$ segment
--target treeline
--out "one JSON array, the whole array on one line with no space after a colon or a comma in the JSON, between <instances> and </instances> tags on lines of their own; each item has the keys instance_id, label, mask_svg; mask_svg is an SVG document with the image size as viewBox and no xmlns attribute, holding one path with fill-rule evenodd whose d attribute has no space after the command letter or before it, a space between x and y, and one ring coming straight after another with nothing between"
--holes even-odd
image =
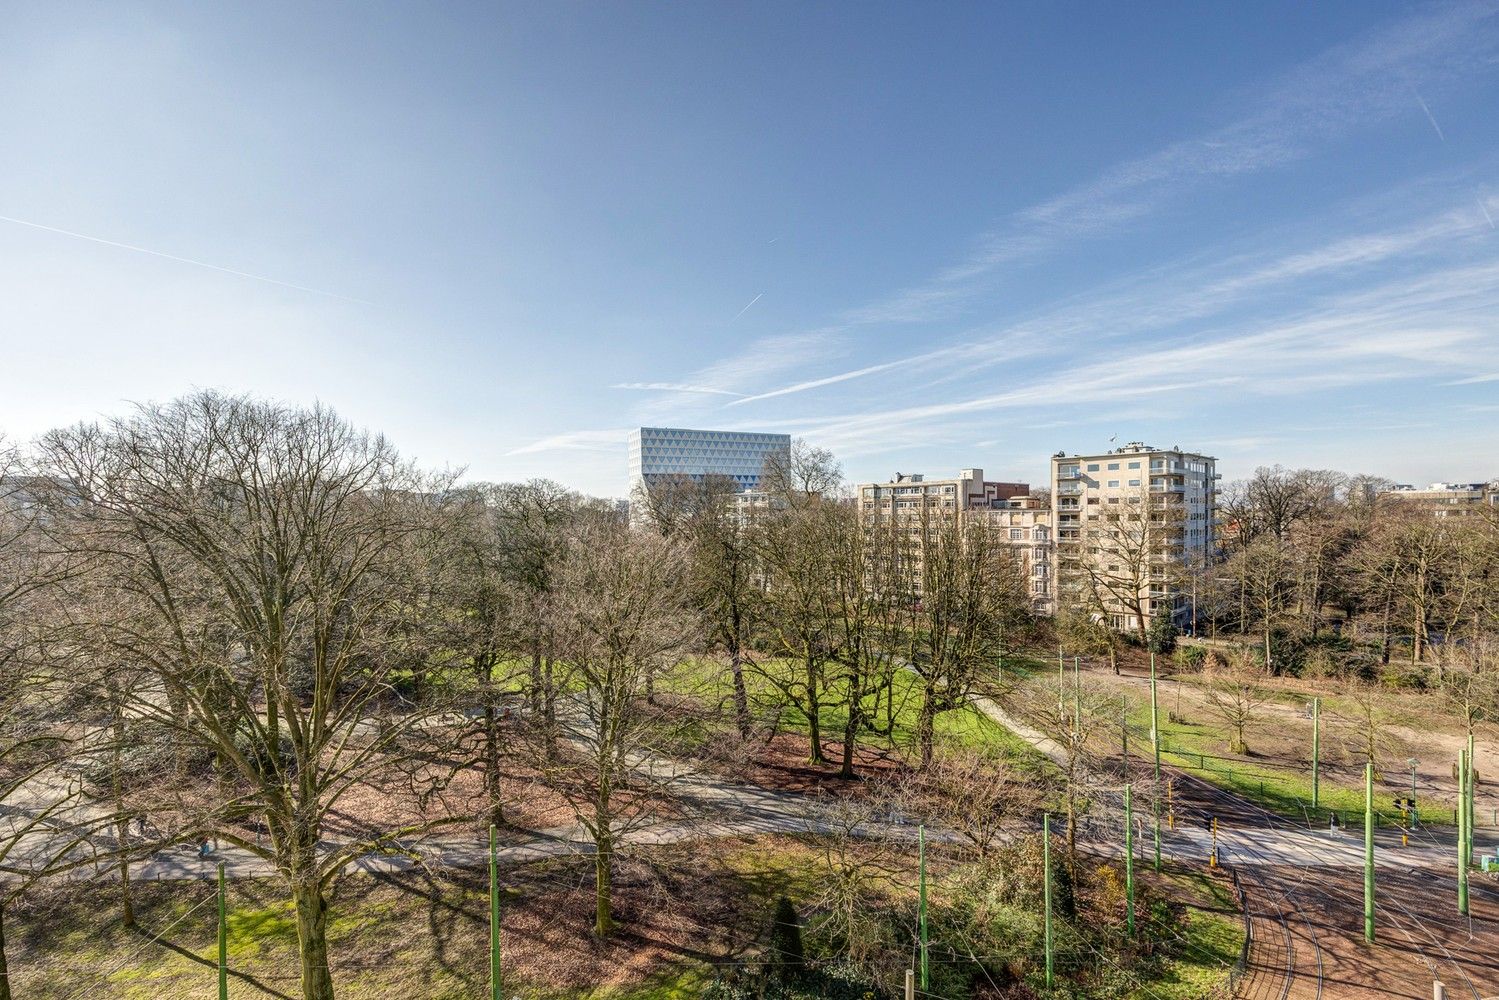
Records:
<instances>
[{"instance_id":1,"label":"treeline","mask_svg":"<svg viewBox=\"0 0 1499 1000\"><path fill-rule=\"evenodd\" d=\"M1451 670L1477 671L1499 651L1499 508L1485 505L1438 505L1387 493L1388 482L1321 470L1291 470L1261 467L1250 479L1231 485L1222 499L1224 559L1193 568L1182 588L1194 601L1198 632L1211 635L1226 631L1256 637L1261 662L1273 673L1308 671L1315 675L1388 675L1391 680L1417 684L1440 683Z\"/></svg>"},{"instance_id":2,"label":"treeline","mask_svg":"<svg viewBox=\"0 0 1499 1000\"><path fill-rule=\"evenodd\" d=\"M131 923L131 868L171 844L204 841L231 845L262 860L293 901L305 1000L332 998L328 935L330 889L356 859L376 852L422 860L420 842L450 828L465 839L507 816L506 761L524 760L595 841L596 933L612 932L611 872L621 836L662 814L675 768L654 766L676 746L672 700L697 695L702 657L725 670L724 728L739 741L788 712L806 721L811 759L821 761L831 736L844 774L853 774L857 740L892 723L899 676L916 681L920 759L931 760L936 718L962 705L1002 650L1030 627L1029 598L1011 549L981 525L933 515L911 524L872 526L847 502L831 456L801 447L766 475L767 505L744 511L717 481L669 484L638 500L633 527L617 505L580 496L549 482L474 486L416 467L383 438L356 429L325 408L301 409L211 392L46 434L31 446L4 448L0 499L0 807L0 1000L10 996L2 951L5 908L50 877L70 872L110 880ZM478 773L481 794L463 794L461 777ZM840 732L821 732L836 710Z\"/></svg>"}]
</instances>

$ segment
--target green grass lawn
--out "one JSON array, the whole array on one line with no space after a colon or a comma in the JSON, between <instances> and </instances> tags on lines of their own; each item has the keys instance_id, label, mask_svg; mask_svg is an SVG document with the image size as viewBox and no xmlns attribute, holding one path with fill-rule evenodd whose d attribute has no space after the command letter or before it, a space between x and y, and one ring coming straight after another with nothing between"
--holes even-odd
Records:
<instances>
[{"instance_id":1,"label":"green grass lawn","mask_svg":"<svg viewBox=\"0 0 1499 1000\"><path fill-rule=\"evenodd\" d=\"M1274 756L1261 760L1243 759L1226 754L1230 733L1226 724L1204 708L1195 708L1191 721L1172 721L1170 699L1160 698L1160 727L1163 763L1179 767L1280 815L1303 822L1310 816L1315 824L1326 823L1329 811L1337 811L1343 818L1361 826L1365 805L1363 781L1349 773L1349 768L1324 762L1318 784L1318 809L1312 813L1313 791L1310 762L1310 744L1305 749L1306 760L1296 761ZM1394 808L1392 798L1408 791L1399 771L1391 771L1376 779L1375 806L1380 825L1399 825L1405 820ZM1132 699L1128 707L1132 755L1149 756L1150 705L1147 699ZM1450 818L1456 798L1431 800L1427 795L1422 800L1423 815L1438 823ZM1298 706L1305 700L1288 693L1282 700ZM1252 750L1255 743L1255 729L1248 734ZM1324 728L1324 747L1329 746L1330 737ZM1260 728L1274 725L1274 720L1262 722ZM1310 723L1306 726L1308 745L1310 740Z\"/></svg>"},{"instance_id":2,"label":"green grass lawn","mask_svg":"<svg viewBox=\"0 0 1499 1000\"><path fill-rule=\"evenodd\" d=\"M1230 970L1239 957L1245 938L1244 924L1231 889L1224 881L1199 873L1169 873L1162 877L1173 897L1185 903L1173 924L1174 936L1161 936L1162 957L1148 983L1130 994L1131 1000L1198 1000L1226 984Z\"/></svg>"},{"instance_id":3,"label":"green grass lawn","mask_svg":"<svg viewBox=\"0 0 1499 1000\"><path fill-rule=\"evenodd\" d=\"M872 716L864 733L860 733L860 743L913 753L918 743L918 722L921 700L920 678L908 671L898 671L892 680L891 696L868 700L866 709ZM937 736L993 752L1018 768L1039 772L1048 763L1029 743L992 721L971 705L938 714L934 726ZM700 658L686 662L675 669L657 690L667 690L712 704L727 705L733 689L728 666L720 661ZM781 703L780 694L772 678L788 678L799 670L797 663L772 657L745 668L745 682L750 701L757 714L764 716L770 706ZM840 742L847 719L847 705L835 704L824 705L819 713L822 740L829 745ZM780 715L781 730L808 736L812 728L806 714L795 708L788 708ZM1033 669L1030 661L1016 657L1007 659L1007 670ZM840 695L836 680L828 698L836 703Z\"/></svg>"}]
</instances>

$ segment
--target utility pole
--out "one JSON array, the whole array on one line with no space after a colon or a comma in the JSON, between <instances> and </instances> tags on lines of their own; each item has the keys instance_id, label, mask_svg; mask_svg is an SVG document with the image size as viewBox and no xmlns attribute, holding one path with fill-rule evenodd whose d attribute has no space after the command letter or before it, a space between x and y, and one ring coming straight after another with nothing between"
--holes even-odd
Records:
<instances>
[{"instance_id":1,"label":"utility pole","mask_svg":"<svg viewBox=\"0 0 1499 1000\"><path fill-rule=\"evenodd\" d=\"M924 825L918 829L919 853L919 910L918 919L920 950L920 987L924 992L929 988L928 957L927 890L926 873L926 857Z\"/></svg>"},{"instance_id":2,"label":"utility pole","mask_svg":"<svg viewBox=\"0 0 1499 1000\"><path fill-rule=\"evenodd\" d=\"M1135 927L1135 899L1133 865L1132 787L1127 783L1124 788L1125 844L1125 874L1127 901L1127 932L1133 938Z\"/></svg>"},{"instance_id":3,"label":"utility pole","mask_svg":"<svg viewBox=\"0 0 1499 1000\"><path fill-rule=\"evenodd\" d=\"M1319 715L1320 699L1315 696L1312 700L1313 736L1312 767L1312 808L1315 812L1319 805L1320 734L1320 719Z\"/></svg>"},{"instance_id":4,"label":"utility pole","mask_svg":"<svg viewBox=\"0 0 1499 1000\"><path fill-rule=\"evenodd\" d=\"M1375 888L1374 865L1374 818L1373 795L1373 766L1371 762L1366 764L1365 850L1364 903L1364 929L1366 941L1372 943L1375 939Z\"/></svg>"},{"instance_id":5,"label":"utility pole","mask_svg":"<svg viewBox=\"0 0 1499 1000\"><path fill-rule=\"evenodd\" d=\"M1050 862L1050 817L1048 812L1043 818L1043 857L1044 879L1044 936L1045 958L1045 981L1048 991L1053 987L1053 940L1052 917L1052 876Z\"/></svg>"},{"instance_id":6,"label":"utility pole","mask_svg":"<svg viewBox=\"0 0 1499 1000\"><path fill-rule=\"evenodd\" d=\"M226 876L224 863L220 862L217 869L218 891L217 957L218 967L218 1000L228 1000L227 955Z\"/></svg>"},{"instance_id":7,"label":"utility pole","mask_svg":"<svg viewBox=\"0 0 1499 1000\"><path fill-rule=\"evenodd\" d=\"M1458 909L1460 914L1467 915L1469 911L1468 876L1469 858L1466 835L1467 812L1466 805L1467 769L1466 752L1460 749L1458 760L1458 780L1459 788L1457 856L1458 874Z\"/></svg>"},{"instance_id":8,"label":"utility pole","mask_svg":"<svg viewBox=\"0 0 1499 1000\"><path fill-rule=\"evenodd\" d=\"M496 826L491 824L489 830L490 927L490 968L491 1000L502 1000L501 968L500 901L497 872Z\"/></svg>"}]
</instances>

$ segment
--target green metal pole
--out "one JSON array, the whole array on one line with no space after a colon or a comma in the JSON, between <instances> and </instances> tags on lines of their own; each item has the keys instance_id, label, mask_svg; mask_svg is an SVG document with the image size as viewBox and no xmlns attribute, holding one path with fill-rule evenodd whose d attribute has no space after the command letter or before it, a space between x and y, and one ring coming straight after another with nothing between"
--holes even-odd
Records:
<instances>
[{"instance_id":1,"label":"green metal pole","mask_svg":"<svg viewBox=\"0 0 1499 1000\"><path fill-rule=\"evenodd\" d=\"M1469 859L1466 836L1467 815L1465 806L1467 775L1466 752L1460 749L1458 760L1458 778L1459 786L1457 862L1458 868L1458 905L1459 913L1466 915L1469 911L1468 875Z\"/></svg>"},{"instance_id":2,"label":"green metal pole","mask_svg":"<svg viewBox=\"0 0 1499 1000\"><path fill-rule=\"evenodd\" d=\"M1475 807L1477 778L1474 733L1470 730L1468 737L1467 752L1468 777L1467 796L1467 853L1470 866L1472 861L1476 820L1476 811Z\"/></svg>"},{"instance_id":3,"label":"green metal pole","mask_svg":"<svg viewBox=\"0 0 1499 1000\"><path fill-rule=\"evenodd\" d=\"M920 986L923 991L929 988L928 965L927 884L926 877L924 825L919 827L918 835L919 843L919 915L920 963Z\"/></svg>"},{"instance_id":4,"label":"green metal pole","mask_svg":"<svg viewBox=\"0 0 1499 1000\"><path fill-rule=\"evenodd\" d=\"M1372 763L1366 763L1365 853L1364 920L1364 930L1366 941L1372 943L1375 939L1375 904L1373 770Z\"/></svg>"},{"instance_id":5,"label":"green metal pole","mask_svg":"<svg viewBox=\"0 0 1499 1000\"><path fill-rule=\"evenodd\" d=\"M490 970L491 1000L502 1000L501 965L501 950L500 899L497 872L496 826L492 823L489 828L490 927Z\"/></svg>"},{"instance_id":6,"label":"green metal pole","mask_svg":"<svg viewBox=\"0 0 1499 1000\"><path fill-rule=\"evenodd\" d=\"M1064 711L1065 673L1065 668L1063 650L1059 647L1058 657L1059 673L1058 702L1059 718L1060 719Z\"/></svg>"},{"instance_id":7,"label":"green metal pole","mask_svg":"<svg viewBox=\"0 0 1499 1000\"><path fill-rule=\"evenodd\" d=\"M225 864L220 862L217 869L218 889L218 925L217 929L218 963L218 1000L228 1000L227 951L226 877Z\"/></svg>"},{"instance_id":8,"label":"green metal pole","mask_svg":"<svg viewBox=\"0 0 1499 1000\"><path fill-rule=\"evenodd\" d=\"M1320 747L1320 699L1314 696L1312 703L1314 732L1313 734L1312 785L1312 807L1314 811L1319 807Z\"/></svg>"},{"instance_id":9,"label":"green metal pole","mask_svg":"<svg viewBox=\"0 0 1499 1000\"><path fill-rule=\"evenodd\" d=\"M1150 732L1154 759L1154 788L1152 798L1154 849L1154 868L1158 873L1161 869L1161 846L1159 796L1160 778L1160 739L1158 719L1157 678L1156 670L1155 652L1150 654L1151 728Z\"/></svg>"},{"instance_id":10,"label":"green metal pole","mask_svg":"<svg viewBox=\"0 0 1499 1000\"><path fill-rule=\"evenodd\" d=\"M1050 818L1048 813L1043 816L1043 857L1044 879L1044 936L1045 958L1045 981L1048 991L1053 987L1053 941L1052 918L1052 879L1050 863Z\"/></svg>"},{"instance_id":11,"label":"green metal pole","mask_svg":"<svg viewBox=\"0 0 1499 1000\"><path fill-rule=\"evenodd\" d=\"M1079 662L1079 657L1074 656L1074 717L1075 733L1081 734L1080 711L1080 696L1081 690L1080 685Z\"/></svg>"},{"instance_id":12,"label":"green metal pole","mask_svg":"<svg viewBox=\"0 0 1499 1000\"><path fill-rule=\"evenodd\" d=\"M1150 735L1154 757L1154 779L1158 785L1160 778L1160 747L1158 715L1157 680L1155 654L1153 651L1150 655L1150 674L1151 714Z\"/></svg>"},{"instance_id":13,"label":"green metal pole","mask_svg":"<svg viewBox=\"0 0 1499 1000\"><path fill-rule=\"evenodd\" d=\"M1132 797L1132 786L1127 783L1124 789L1125 836L1125 867L1127 902L1127 932L1133 938L1135 927L1135 902L1133 856Z\"/></svg>"}]
</instances>

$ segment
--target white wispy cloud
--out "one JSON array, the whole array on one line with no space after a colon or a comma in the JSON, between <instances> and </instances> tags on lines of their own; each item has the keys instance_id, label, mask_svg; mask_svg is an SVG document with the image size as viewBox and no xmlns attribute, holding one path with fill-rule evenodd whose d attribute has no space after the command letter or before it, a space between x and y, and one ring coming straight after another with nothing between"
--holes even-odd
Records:
<instances>
[{"instance_id":1,"label":"white wispy cloud","mask_svg":"<svg viewBox=\"0 0 1499 1000\"><path fill-rule=\"evenodd\" d=\"M609 428L566 432L542 438L530 443L513 449L505 453L507 457L562 451L616 452L626 445L631 428Z\"/></svg>"},{"instance_id":2,"label":"white wispy cloud","mask_svg":"<svg viewBox=\"0 0 1499 1000\"><path fill-rule=\"evenodd\" d=\"M914 322L939 317L972 292L972 282L1000 267L1053 252L1063 245L1116 230L1180 199L1186 188L1209 180L1259 172L1299 158L1362 127L1409 112L1412 77L1435 89L1476 72L1490 71L1499 45L1498 6L1491 0L1430 8L1324 53L1270 83L1242 114L1219 127L1116 165L1079 186L1017 211L979 238L973 251L924 282L847 313L843 322L852 325ZM1424 100L1416 97L1436 129Z\"/></svg>"},{"instance_id":3,"label":"white wispy cloud","mask_svg":"<svg viewBox=\"0 0 1499 1000\"><path fill-rule=\"evenodd\" d=\"M1244 321L1239 325L1183 338L1153 350L1124 347L1088 364L1059 367L1004 391L903 407L891 407L820 418L815 428L819 444L853 453L876 444L892 428L931 427L1002 411L1117 402L1184 393L1218 399L1264 395L1289 395L1444 374L1469 368L1475 358L1499 355L1499 261L1462 268L1447 268L1324 299L1299 315ZM1462 379L1463 383L1499 379L1497 374Z\"/></svg>"},{"instance_id":4,"label":"white wispy cloud","mask_svg":"<svg viewBox=\"0 0 1499 1000\"><path fill-rule=\"evenodd\" d=\"M610 388L624 390L663 391L743 397L743 393L717 388L669 382L632 382L611 384Z\"/></svg>"},{"instance_id":5,"label":"white wispy cloud","mask_svg":"<svg viewBox=\"0 0 1499 1000\"><path fill-rule=\"evenodd\" d=\"M890 362L867 365L750 394L725 405L738 406L804 392L893 371L903 374L946 367L952 379L968 376L978 369L1037 355L1070 350L1076 343L1099 337L1115 339L1140 331L1157 331L1213 315L1278 289L1295 288L1298 283L1352 273L1394 260L1450 250L1453 241L1483 234L1487 218L1466 204L1433 210L1412 221L1335 238L1304 249L1229 253L1204 263L1175 262L1136 274L1027 319L1005 324L949 346L914 353ZM1489 200L1499 209L1499 199L1479 199L1479 208L1486 212Z\"/></svg>"}]
</instances>

